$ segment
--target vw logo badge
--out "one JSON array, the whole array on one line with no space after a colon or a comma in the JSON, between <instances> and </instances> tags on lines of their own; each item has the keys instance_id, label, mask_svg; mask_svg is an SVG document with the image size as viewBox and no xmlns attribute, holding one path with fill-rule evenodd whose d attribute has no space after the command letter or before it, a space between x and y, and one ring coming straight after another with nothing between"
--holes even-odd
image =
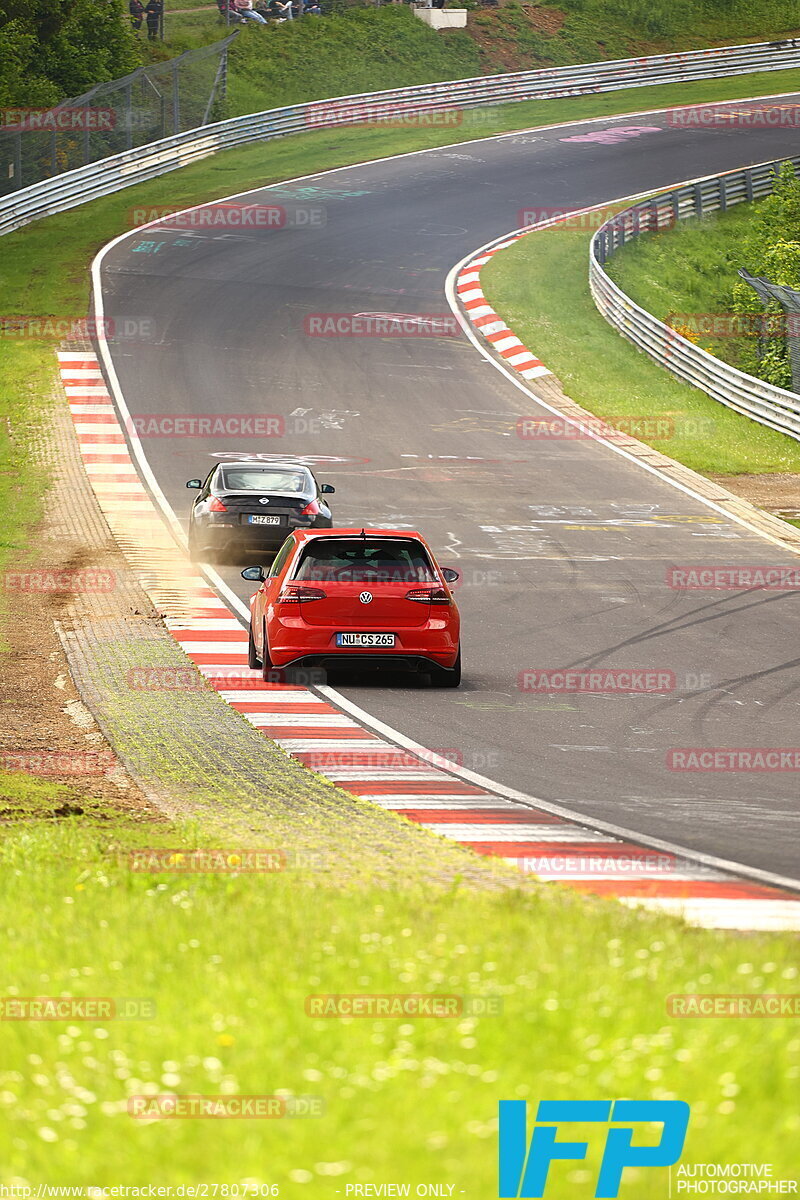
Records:
<instances>
[{"instance_id":1,"label":"vw logo badge","mask_svg":"<svg viewBox=\"0 0 800 1200\"><path fill-rule=\"evenodd\" d=\"M259 497L259 503L263 505L269 504L269 498L265 497L261 497L260 499Z\"/></svg>"},{"instance_id":2,"label":"vw logo badge","mask_svg":"<svg viewBox=\"0 0 800 1200\"><path fill-rule=\"evenodd\" d=\"M373 595L368 591L361 591L359 598L361 603L366 604L370 603L373 599Z\"/></svg>"}]
</instances>

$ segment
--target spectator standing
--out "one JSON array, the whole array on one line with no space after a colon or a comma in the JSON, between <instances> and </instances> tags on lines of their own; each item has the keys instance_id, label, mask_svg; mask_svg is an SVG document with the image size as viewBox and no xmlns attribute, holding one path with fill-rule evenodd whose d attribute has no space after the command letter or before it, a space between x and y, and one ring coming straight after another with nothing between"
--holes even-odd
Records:
<instances>
[{"instance_id":1,"label":"spectator standing","mask_svg":"<svg viewBox=\"0 0 800 1200\"><path fill-rule=\"evenodd\" d=\"M141 0L129 0L129 10L131 21L131 25L135 33L138 35L141 29L145 11Z\"/></svg>"},{"instance_id":2,"label":"spectator standing","mask_svg":"<svg viewBox=\"0 0 800 1200\"><path fill-rule=\"evenodd\" d=\"M164 9L163 0L148 0L145 9L149 40L156 40L159 35Z\"/></svg>"}]
</instances>

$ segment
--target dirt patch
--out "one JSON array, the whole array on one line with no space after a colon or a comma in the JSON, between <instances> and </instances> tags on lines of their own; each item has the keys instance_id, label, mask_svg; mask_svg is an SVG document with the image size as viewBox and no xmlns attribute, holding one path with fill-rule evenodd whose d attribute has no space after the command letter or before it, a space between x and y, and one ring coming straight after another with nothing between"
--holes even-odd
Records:
<instances>
[{"instance_id":1,"label":"dirt patch","mask_svg":"<svg viewBox=\"0 0 800 1200\"><path fill-rule=\"evenodd\" d=\"M125 561L110 537L106 548L90 552L53 523L64 499L55 489L48 498L45 521L29 538L36 551L6 568L2 598L2 631L6 647L3 653L0 698L5 718L0 726L0 772L12 772L0 786L0 819L6 820L31 815L61 819L70 815L110 815L115 810L138 822L164 821L163 815L144 796L123 769L87 708L82 704L71 677L57 629L59 621L69 620L69 610L81 587L108 587ZM36 797L25 795L25 782L29 776L54 786L50 799L38 789Z\"/></svg>"},{"instance_id":2,"label":"dirt patch","mask_svg":"<svg viewBox=\"0 0 800 1200\"><path fill-rule=\"evenodd\" d=\"M549 35L555 35L560 31L566 20L566 14L557 8L522 4L521 7L531 24L537 31Z\"/></svg>"},{"instance_id":3,"label":"dirt patch","mask_svg":"<svg viewBox=\"0 0 800 1200\"><path fill-rule=\"evenodd\" d=\"M777 516L800 519L800 474L786 474L738 475L713 475L709 476L715 482L740 497Z\"/></svg>"}]
</instances>

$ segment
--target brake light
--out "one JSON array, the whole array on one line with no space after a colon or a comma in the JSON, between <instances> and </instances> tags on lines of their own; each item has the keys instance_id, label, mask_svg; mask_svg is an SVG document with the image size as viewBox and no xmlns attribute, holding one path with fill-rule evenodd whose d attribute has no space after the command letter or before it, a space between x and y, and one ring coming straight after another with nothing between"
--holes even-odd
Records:
<instances>
[{"instance_id":1,"label":"brake light","mask_svg":"<svg viewBox=\"0 0 800 1200\"><path fill-rule=\"evenodd\" d=\"M450 596L442 587L428 587L413 589L406 593L406 599L423 603L440 604L438 605L450 604Z\"/></svg>"},{"instance_id":2,"label":"brake light","mask_svg":"<svg viewBox=\"0 0 800 1200\"><path fill-rule=\"evenodd\" d=\"M209 512L226 512L227 508L217 497L213 497L209 504Z\"/></svg>"},{"instance_id":3,"label":"brake light","mask_svg":"<svg viewBox=\"0 0 800 1200\"><path fill-rule=\"evenodd\" d=\"M281 592L278 597L278 603L301 603L326 598L326 593L321 589L296 585L287 585Z\"/></svg>"},{"instance_id":4,"label":"brake light","mask_svg":"<svg viewBox=\"0 0 800 1200\"><path fill-rule=\"evenodd\" d=\"M316 499L314 499L301 511L300 515L305 516L313 516L318 515L322 512L320 506Z\"/></svg>"}]
</instances>

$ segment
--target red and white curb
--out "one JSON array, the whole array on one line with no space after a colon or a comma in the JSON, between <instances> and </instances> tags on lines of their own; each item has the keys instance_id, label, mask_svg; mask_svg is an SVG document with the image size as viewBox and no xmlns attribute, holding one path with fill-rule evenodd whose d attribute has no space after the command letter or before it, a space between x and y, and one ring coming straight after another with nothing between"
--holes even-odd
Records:
<instances>
[{"instance_id":1,"label":"red and white curb","mask_svg":"<svg viewBox=\"0 0 800 1200\"><path fill-rule=\"evenodd\" d=\"M472 784L449 771L446 758L409 752L372 732L315 692L301 686L266 683L247 666L247 632L201 575L191 571L139 478L95 355L86 352L59 353L60 369L84 463L99 504L114 535L176 641L222 699L289 754L349 792L474 850L582 891L614 897L625 903L666 909L707 927L768 930L800 929L800 896L647 848Z\"/></svg>"},{"instance_id":2,"label":"red and white curb","mask_svg":"<svg viewBox=\"0 0 800 1200\"><path fill-rule=\"evenodd\" d=\"M456 278L456 293L468 319L475 329L506 362L525 379L533 379L553 373L527 348L489 304L480 285L480 271L495 253L512 245L526 234L522 232L508 237L504 241L481 253L462 268Z\"/></svg>"}]
</instances>

